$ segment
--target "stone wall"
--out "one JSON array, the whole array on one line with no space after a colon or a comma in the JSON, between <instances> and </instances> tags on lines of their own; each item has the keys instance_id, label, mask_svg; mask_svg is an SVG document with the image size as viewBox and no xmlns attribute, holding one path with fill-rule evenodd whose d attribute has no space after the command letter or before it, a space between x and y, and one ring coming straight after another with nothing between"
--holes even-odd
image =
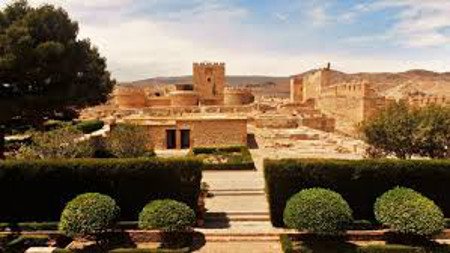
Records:
<instances>
[{"instance_id":1,"label":"stone wall","mask_svg":"<svg viewBox=\"0 0 450 253\"><path fill-rule=\"evenodd\" d=\"M215 147L238 146L247 146L247 120L239 119L220 119L216 120L212 119L204 120L198 120L180 119L177 123L177 128L187 128L191 130L191 147Z\"/></svg>"},{"instance_id":2,"label":"stone wall","mask_svg":"<svg viewBox=\"0 0 450 253\"><path fill-rule=\"evenodd\" d=\"M416 107L423 107L431 105L446 106L450 106L450 97L445 96L425 95L420 94L417 94L413 95L409 95L407 99L406 100L409 105Z\"/></svg>"},{"instance_id":3,"label":"stone wall","mask_svg":"<svg viewBox=\"0 0 450 253\"><path fill-rule=\"evenodd\" d=\"M386 99L383 97L377 96L376 92L372 89L369 83L363 80L363 81L348 83L344 83L328 87L323 89L321 95L316 100L316 107L324 112L324 113L333 115L340 119L347 121L353 124L357 124L370 118L375 115L386 106Z\"/></svg>"},{"instance_id":4,"label":"stone wall","mask_svg":"<svg viewBox=\"0 0 450 253\"><path fill-rule=\"evenodd\" d=\"M120 108L143 108L147 106L147 99L146 94L144 89L136 87L119 87L114 90L113 94L114 100L114 104L118 106Z\"/></svg>"},{"instance_id":5,"label":"stone wall","mask_svg":"<svg viewBox=\"0 0 450 253\"><path fill-rule=\"evenodd\" d=\"M317 71L313 73L308 74L303 77L302 85L303 87L302 97L303 97L302 101L293 101L296 102L305 102L311 99L315 99L319 97L321 95L322 89L330 85L330 76L331 74L329 69L325 68Z\"/></svg>"},{"instance_id":6,"label":"stone wall","mask_svg":"<svg viewBox=\"0 0 450 253\"><path fill-rule=\"evenodd\" d=\"M168 117L152 118L142 118L134 117L123 120L127 123L139 125L145 128L148 132L151 142L150 146L159 150L166 149L167 145L166 134L166 130L176 130L177 148L178 150L180 148L181 142L180 130L190 130L190 141L191 147L215 147L238 146L247 146L247 118L228 118L224 117L214 118L201 117L195 118L183 117L175 118Z\"/></svg>"},{"instance_id":7,"label":"stone wall","mask_svg":"<svg viewBox=\"0 0 450 253\"><path fill-rule=\"evenodd\" d=\"M252 103L255 101L255 97L253 95L250 90L241 88L232 88L230 87L225 89L224 96L224 105L230 106L247 105Z\"/></svg>"},{"instance_id":8,"label":"stone wall","mask_svg":"<svg viewBox=\"0 0 450 253\"><path fill-rule=\"evenodd\" d=\"M179 91L174 91L169 94L169 95L171 102L171 106L175 107L194 106L198 105L199 101L198 93L193 91L185 91L177 90Z\"/></svg>"},{"instance_id":9,"label":"stone wall","mask_svg":"<svg viewBox=\"0 0 450 253\"><path fill-rule=\"evenodd\" d=\"M309 101L314 104L315 108L326 114L348 122L352 124L357 124L369 118L378 113L381 109L385 107L387 102L386 98L378 96L376 92L367 81L363 80L355 81L348 83L331 83L331 72L329 68L325 68L317 71L300 76L293 77L291 81L291 102L296 103L303 103ZM300 93L300 85L302 88Z\"/></svg>"},{"instance_id":10,"label":"stone wall","mask_svg":"<svg viewBox=\"0 0 450 253\"><path fill-rule=\"evenodd\" d=\"M291 103L294 103L303 102L303 79L298 77L292 77L290 81L290 99Z\"/></svg>"}]
</instances>

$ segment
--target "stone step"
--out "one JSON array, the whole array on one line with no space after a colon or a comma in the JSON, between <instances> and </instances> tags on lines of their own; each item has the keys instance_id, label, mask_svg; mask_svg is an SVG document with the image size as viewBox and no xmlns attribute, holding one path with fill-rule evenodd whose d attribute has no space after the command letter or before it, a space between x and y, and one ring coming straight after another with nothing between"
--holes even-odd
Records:
<instances>
[{"instance_id":1,"label":"stone step","mask_svg":"<svg viewBox=\"0 0 450 253\"><path fill-rule=\"evenodd\" d=\"M264 189L221 189L219 190L210 190L210 192L214 197L221 196L258 196L265 195L265 193Z\"/></svg>"},{"instance_id":2,"label":"stone step","mask_svg":"<svg viewBox=\"0 0 450 253\"><path fill-rule=\"evenodd\" d=\"M221 213L217 213L211 212L213 213L206 213L205 217L205 221L208 222L233 221L270 221L270 216L268 212L241 212Z\"/></svg>"},{"instance_id":3,"label":"stone step","mask_svg":"<svg viewBox=\"0 0 450 253\"><path fill-rule=\"evenodd\" d=\"M278 235L269 236L253 235L205 235L205 240L208 242L259 242L268 242L270 241L274 242L278 242L279 240L280 239Z\"/></svg>"}]
</instances>

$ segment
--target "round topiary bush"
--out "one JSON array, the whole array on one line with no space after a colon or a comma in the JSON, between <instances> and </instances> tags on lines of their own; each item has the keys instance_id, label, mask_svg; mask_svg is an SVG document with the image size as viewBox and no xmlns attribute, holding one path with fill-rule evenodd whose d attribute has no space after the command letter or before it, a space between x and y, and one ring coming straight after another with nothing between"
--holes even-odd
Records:
<instances>
[{"instance_id":1,"label":"round topiary bush","mask_svg":"<svg viewBox=\"0 0 450 253\"><path fill-rule=\"evenodd\" d=\"M301 191L292 197L289 200L284 211L284 224L290 228L301 230L306 230L321 235L338 235L345 231L347 226L353 221L352 211L347 202L343 199L341 195L335 192L325 189L315 188Z\"/></svg>"},{"instance_id":2,"label":"round topiary bush","mask_svg":"<svg viewBox=\"0 0 450 253\"><path fill-rule=\"evenodd\" d=\"M87 193L78 196L68 203L62 213L59 225L59 230L63 232L70 237L81 237L81 238L94 236L100 233L104 232L112 227L119 216L120 210L115 201L115 200L108 196L97 193Z\"/></svg>"},{"instance_id":3,"label":"round topiary bush","mask_svg":"<svg viewBox=\"0 0 450 253\"><path fill-rule=\"evenodd\" d=\"M376 219L381 223L399 233L404 234L409 234L423 236L430 236L442 232L445 223L443 213L439 207L431 200L417 192L408 188L398 187L385 193L377 199L374 209Z\"/></svg>"},{"instance_id":4,"label":"round topiary bush","mask_svg":"<svg viewBox=\"0 0 450 253\"><path fill-rule=\"evenodd\" d=\"M168 199L166 200L156 200L151 202L145 206L139 216L139 227L146 230L159 229L168 232L186 231L188 229L193 226L196 220L195 212L187 205L183 203Z\"/></svg>"}]
</instances>

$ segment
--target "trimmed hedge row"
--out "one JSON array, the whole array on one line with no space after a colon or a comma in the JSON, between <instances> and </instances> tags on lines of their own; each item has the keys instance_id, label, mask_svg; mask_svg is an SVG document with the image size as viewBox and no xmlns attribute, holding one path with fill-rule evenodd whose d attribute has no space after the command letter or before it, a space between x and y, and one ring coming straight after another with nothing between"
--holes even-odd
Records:
<instances>
[{"instance_id":1,"label":"trimmed hedge row","mask_svg":"<svg viewBox=\"0 0 450 253\"><path fill-rule=\"evenodd\" d=\"M304 189L320 187L332 190L341 194L353 210L355 219L374 220L373 207L377 198L387 191L397 186L401 186L411 188L421 193L432 200L443 210L445 217L450 217L450 183L450 161L438 160L422 160L418 161L396 160L365 160L355 161L341 160L309 159L287 160L266 160L264 171L272 224L278 227L283 227L283 212L290 197Z\"/></svg>"},{"instance_id":2,"label":"trimmed hedge row","mask_svg":"<svg viewBox=\"0 0 450 253\"><path fill-rule=\"evenodd\" d=\"M140 211L149 201L168 198L183 202L196 210L202 175L202 162L194 159L77 159L76 160L30 161L8 161L0 162L0 199L3 203L0 209L0 221L7 222L36 221L57 221L67 202L80 194L88 192L96 192L108 195L116 200L121 209L121 220L137 220Z\"/></svg>"},{"instance_id":3,"label":"trimmed hedge row","mask_svg":"<svg viewBox=\"0 0 450 253\"><path fill-rule=\"evenodd\" d=\"M205 163L203 170L255 170L255 165L248 147L242 146L231 146L227 147L196 147L191 150L190 154L194 156L211 155L216 155L227 156L230 158L228 162L215 164L211 163ZM234 153L239 153L239 155L232 154Z\"/></svg>"}]
</instances>

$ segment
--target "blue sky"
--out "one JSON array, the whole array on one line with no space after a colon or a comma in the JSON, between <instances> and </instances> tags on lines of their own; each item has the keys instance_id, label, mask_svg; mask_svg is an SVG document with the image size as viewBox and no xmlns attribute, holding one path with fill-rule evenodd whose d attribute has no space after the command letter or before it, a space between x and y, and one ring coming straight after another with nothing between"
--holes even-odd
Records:
<instances>
[{"instance_id":1,"label":"blue sky","mask_svg":"<svg viewBox=\"0 0 450 253\"><path fill-rule=\"evenodd\" d=\"M331 61L334 68L345 72L366 72L400 71L416 68L428 69L442 72L450 70L450 0L242 0L46 0L29 0L34 5L50 3L62 6L80 23L80 36L90 38L108 60L109 67L115 77L122 81L136 80L156 76L181 75L190 74L192 61L226 61L228 74L288 76L324 65ZM0 0L0 6L5 4L10 0Z\"/></svg>"}]
</instances>

